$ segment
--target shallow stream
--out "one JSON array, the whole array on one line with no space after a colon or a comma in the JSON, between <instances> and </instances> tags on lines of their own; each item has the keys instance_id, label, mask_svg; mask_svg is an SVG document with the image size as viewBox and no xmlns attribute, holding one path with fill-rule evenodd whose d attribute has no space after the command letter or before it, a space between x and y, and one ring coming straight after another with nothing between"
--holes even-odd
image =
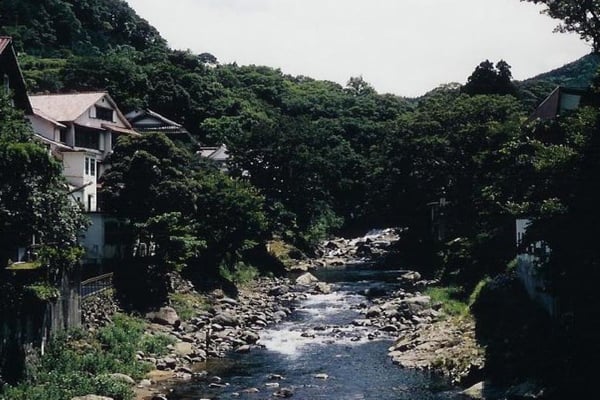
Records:
<instances>
[{"instance_id":1,"label":"shallow stream","mask_svg":"<svg viewBox=\"0 0 600 400\"><path fill-rule=\"evenodd\" d=\"M430 400L463 398L442 379L423 372L402 369L394 365L387 356L387 349L392 343L392 338L372 327L357 327L351 323L356 319L365 317L359 311L369 305L369 300L364 294L368 289L393 290L395 279L402 271L374 271L366 267L354 267L316 272L317 276L322 280L333 284L333 292L329 294L307 295L305 299L300 301L290 320L260 332L263 349L255 349L247 354L232 354L228 359L211 361L207 364L208 378L196 380L177 386L168 399L185 400L247 398L252 399L274 399L273 394L284 388L292 390L292 399L304 400L315 399L369 399L373 400L410 399Z\"/></svg>"}]
</instances>

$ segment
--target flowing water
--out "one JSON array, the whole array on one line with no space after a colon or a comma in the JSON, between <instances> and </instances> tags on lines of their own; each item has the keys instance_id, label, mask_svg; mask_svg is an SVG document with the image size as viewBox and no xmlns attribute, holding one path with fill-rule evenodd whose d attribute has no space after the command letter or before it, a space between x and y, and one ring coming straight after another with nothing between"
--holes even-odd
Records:
<instances>
[{"instance_id":1,"label":"flowing water","mask_svg":"<svg viewBox=\"0 0 600 400\"><path fill-rule=\"evenodd\" d=\"M402 369L392 364L387 355L387 349L393 343L391 338L371 327L356 327L351 324L354 319L363 318L359 311L368 305L368 299L363 294L367 288L393 289L394 281L400 271L373 271L366 268L342 268L318 272L319 279L333 284L334 291L330 294L308 295L300 302L289 320L261 332L260 344L264 345L264 349L256 349L247 354L233 354L226 360L211 360L207 365L208 376L219 375L221 387L210 387L210 379L197 380L178 386L168 398L180 400L247 398L252 399L274 399L273 394L283 387L293 390L292 399L370 399L375 400L408 399L456 399L461 398L443 379L434 377L427 373Z\"/></svg>"}]
</instances>

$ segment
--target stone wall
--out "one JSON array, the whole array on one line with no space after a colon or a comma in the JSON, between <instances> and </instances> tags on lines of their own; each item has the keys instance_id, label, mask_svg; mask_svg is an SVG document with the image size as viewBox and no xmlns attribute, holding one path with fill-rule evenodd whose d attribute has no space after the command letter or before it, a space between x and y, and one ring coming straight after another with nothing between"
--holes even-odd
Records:
<instances>
[{"instance_id":1,"label":"stone wall","mask_svg":"<svg viewBox=\"0 0 600 400\"><path fill-rule=\"evenodd\" d=\"M2 311L2 315L0 319L0 381L18 379L22 371L27 353L37 349L43 354L48 341L53 335L65 330L81 326L80 285L78 274L64 275L61 280L60 295L57 299L42 300L30 294L24 295L22 299L10 309Z\"/></svg>"}]
</instances>

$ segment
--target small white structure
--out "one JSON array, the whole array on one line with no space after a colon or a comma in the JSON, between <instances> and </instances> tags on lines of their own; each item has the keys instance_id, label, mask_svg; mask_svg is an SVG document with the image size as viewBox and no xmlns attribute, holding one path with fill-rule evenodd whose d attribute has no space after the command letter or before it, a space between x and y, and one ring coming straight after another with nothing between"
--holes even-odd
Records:
<instances>
[{"instance_id":1,"label":"small white structure","mask_svg":"<svg viewBox=\"0 0 600 400\"><path fill-rule=\"evenodd\" d=\"M34 95L29 97L34 113L28 117L32 125L36 138L46 145L56 158L62 161L64 175L70 187L70 193L75 201L79 202L90 216L92 224L82 238L82 244L86 250L85 262L98 263L107 256L105 242L104 226L106 218L101 212L101 203L98 198L98 179L109 167L104 160L112 151L113 145L120 135L140 136L133 129L108 93L104 92L87 93L44 95Z\"/></svg>"},{"instance_id":2,"label":"small white structure","mask_svg":"<svg viewBox=\"0 0 600 400\"><path fill-rule=\"evenodd\" d=\"M554 316L558 314L558 303L555 297L548 293L546 288L545 279L540 274L540 266L546 262L552 250L544 243L539 241L531 244L523 249L523 240L528 228L531 224L531 220L527 219L516 219L516 245L519 250L516 258L517 264L517 275L527 292L530 298L544 308L549 315Z\"/></svg>"},{"instance_id":3,"label":"small white structure","mask_svg":"<svg viewBox=\"0 0 600 400\"><path fill-rule=\"evenodd\" d=\"M223 144L219 146L208 146L200 147L197 153L201 158L207 159L215 163L222 172L228 172L227 163L229 156L228 151L226 146L227 145Z\"/></svg>"}]
</instances>

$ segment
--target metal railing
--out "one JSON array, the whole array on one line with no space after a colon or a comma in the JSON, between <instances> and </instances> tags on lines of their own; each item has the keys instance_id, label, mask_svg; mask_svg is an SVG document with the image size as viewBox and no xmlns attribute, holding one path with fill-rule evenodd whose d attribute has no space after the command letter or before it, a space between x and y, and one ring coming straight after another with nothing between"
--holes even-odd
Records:
<instances>
[{"instance_id":1,"label":"metal railing","mask_svg":"<svg viewBox=\"0 0 600 400\"><path fill-rule=\"evenodd\" d=\"M106 274L91 278L81 282L80 291L81 297L82 299L90 296L98 294L113 287L112 280L113 282L113 273Z\"/></svg>"}]
</instances>

